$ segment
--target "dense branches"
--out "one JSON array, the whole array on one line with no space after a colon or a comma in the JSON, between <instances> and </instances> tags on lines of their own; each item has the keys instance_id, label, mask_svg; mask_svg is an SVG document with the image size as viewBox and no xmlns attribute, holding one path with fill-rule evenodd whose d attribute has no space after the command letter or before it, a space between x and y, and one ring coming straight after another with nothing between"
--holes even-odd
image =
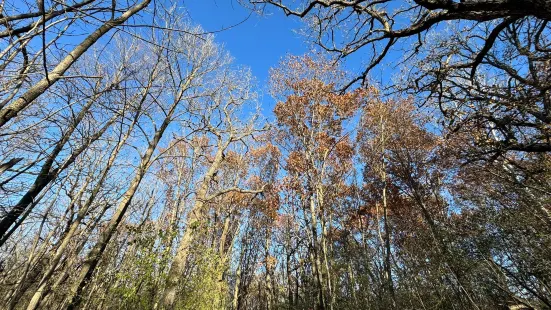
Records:
<instances>
[{"instance_id":1,"label":"dense branches","mask_svg":"<svg viewBox=\"0 0 551 310\"><path fill-rule=\"evenodd\" d=\"M550 122L548 109L549 89L548 71L550 54L549 46L551 7L548 1L499 1L491 0L451 1L307 1L295 8L283 1L254 1L254 3L266 3L279 8L287 14L304 18L308 26L308 34L315 43L340 58L356 53L363 53L368 59L367 67L356 77L350 80L346 87L351 87L360 80L366 86L369 72L386 60L403 62L405 79L397 85L398 89L415 95L420 105L432 104L439 106L450 131L456 131L467 122L472 123L464 129L477 128L476 149L473 159L496 158L507 152L545 152L550 150L548 127ZM395 50L405 50L405 55L398 60L394 54ZM408 66L412 61L416 61L417 66Z\"/></svg>"},{"instance_id":2,"label":"dense branches","mask_svg":"<svg viewBox=\"0 0 551 310\"><path fill-rule=\"evenodd\" d=\"M415 1L411 2L386 0L382 1L314 1L307 1L296 9L282 1L251 1L252 3L261 4L266 3L282 9L285 14L308 19L312 37L317 44L332 52L338 52L342 58L361 49L367 49L371 46L378 51L371 55L371 61L364 73L357 79L365 79L368 72L382 60L389 51L390 47L396 44L402 38L414 37L418 42L415 51L426 42L426 32L444 21L461 21L459 20L482 22L505 19L486 40L487 45L480 50L479 57L483 57L485 53L492 46L496 36L512 20L534 16L538 19L544 21L551 19L551 7L548 2L537 0L515 1L503 0L447 1ZM478 60L471 65L475 67Z\"/></svg>"}]
</instances>

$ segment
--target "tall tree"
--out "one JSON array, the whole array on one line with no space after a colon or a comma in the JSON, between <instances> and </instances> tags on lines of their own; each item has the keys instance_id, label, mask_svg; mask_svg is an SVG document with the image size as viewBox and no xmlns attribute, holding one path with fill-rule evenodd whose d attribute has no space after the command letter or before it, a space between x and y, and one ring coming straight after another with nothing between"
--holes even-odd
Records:
<instances>
[{"instance_id":1,"label":"tall tree","mask_svg":"<svg viewBox=\"0 0 551 310\"><path fill-rule=\"evenodd\" d=\"M367 98L368 91L360 90L352 93L340 94L335 93L344 79L344 74L324 58L303 57L290 57L277 69L272 72L272 93L281 101L274 107L279 127L279 142L287 153L286 168L295 183L300 184L299 194L303 200L303 211L310 216L304 220L309 224L310 250L312 269L318 292L317 307L321 309L332 309L334 304L334 290L332 283L330 255L327 240L328 231L331 230L332 210L328 201L330 184L338 181L331 179L350 167L350 160L354 152L346 129L347 121L354 117Z\"/></svg>"}]
</instances>

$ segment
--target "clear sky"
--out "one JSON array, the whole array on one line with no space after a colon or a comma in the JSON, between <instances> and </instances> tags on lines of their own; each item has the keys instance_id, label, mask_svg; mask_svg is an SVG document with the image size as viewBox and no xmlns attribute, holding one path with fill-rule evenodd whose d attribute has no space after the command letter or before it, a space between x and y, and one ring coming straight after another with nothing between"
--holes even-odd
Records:
<instances>
[{"instance_id":1,"label":"clear sky","mask_svg":"<svg viewBox=\"0 0 551 310\"><path fill-rule=\"evenodd\" d=\"M231 0L184 0L183 5L194 22L200 25L207 31L216 31L240 23L250 15L246 21L232 28L215 34L216 42L224 45L234 58L236 64L249 66L261 86L266 82L269 68L276 66L281 59L287 54L303 54L308 51L309 47L302 36L297 33L301 25L300 19L287 17L280 11L274 10L265 16L261 16L257 14L252 14L245 8L235 1Z\"/></svg>"}]
</instances>

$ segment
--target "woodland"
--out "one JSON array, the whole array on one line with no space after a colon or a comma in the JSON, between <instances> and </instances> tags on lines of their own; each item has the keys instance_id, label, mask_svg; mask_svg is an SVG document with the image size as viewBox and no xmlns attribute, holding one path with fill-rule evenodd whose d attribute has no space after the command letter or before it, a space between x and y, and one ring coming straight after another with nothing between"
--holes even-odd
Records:
<instances>
[{"instance_id":1,"label":"woodland","mask_svg":"<svg viewBox=\"0 0 551 310\"><path fill-rule=\"evenodd\" d=\"M260 85L250 69L235 61L213 33L232 29L205 30L185 13L184 0L0 0L0 309L111 309L208 310L469 309L551 309L551 23L551 0L235 0L235 5L268 19L274 11L299 24L301 38L312 51L301 55L286 54L270 71L266 85ZM391 58L397 73L382 80L377 70ZM273 109L264 110L266 99L275 102ZM250 27L245 21L234 27Z\"/></svg>"}]
</instances>

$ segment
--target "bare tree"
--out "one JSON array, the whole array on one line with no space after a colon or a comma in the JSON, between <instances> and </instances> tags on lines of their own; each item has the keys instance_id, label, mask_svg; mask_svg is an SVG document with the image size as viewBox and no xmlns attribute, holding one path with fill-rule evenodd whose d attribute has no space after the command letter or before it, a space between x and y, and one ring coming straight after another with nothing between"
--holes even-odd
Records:
<instances>
[{"instance_id":1,"label":"bare tree","mask_svg":"<svg viewBox=\"0 0 551 310\"><path fill-rule=\"evenodd\" d=\"M152 119L152 124L143 123L137 126L145 134L144 138L147 142L147 146L140 156L140 161L133 178L109 221L90 251L67 298L68 308L72 309L78 306L82 300L82 291L84 287L90 280L109 242L125 215L131 202L150 166L155 160L155 151L170 124L177 121L185 125L189 112L195 101L213 92L206 86L209 78L219 70L228 64L227 58L212 41L212 37L203 38L193 33L201 32L196 29L191 29L186 33L180 32L160 31L150 40L158 42L152 46L150 55L153 66L150 70L153 83L153 87L146 87L147 97L152 110L148 114L156 113L161 117ZM155 125L154 120L162 120L161 124ZM150 126L150 137L145 126Z\"/></svg>"},{"instance_id":2,"label":"bare tree","mask_svg":"<svg viewBox=\"0 0 551 310\"><path fill-rule=\"evenodd\" d=\"M9 82L5 91L8 95L0 107L0 127L2 127L18 114L63 77L68 69L73 65L85 54L87 50L111 30L126 23L131 17L145 9L152 1L146 0L135 3L125 8L120 16L114 17L118 10L116 1L111 2L106 8L100 3L88 0L72 4L64 2L52 2L52 6L46 9L44 0L38 2L37 7L28 7L26 13L9 12L10 15L2 14L0 24L6 29L0 34L0 38L8 38L8 43L2 54L6 62L2 63L3 72L14 61L18 54L22 54L23 65L18 68L9 68L16 73L14 77L15 82ZM49 71L47 60L49 46L65 34L72 25L84 19L88 12L92 13L96 21L100 21L100 26L91 32L74 48L55 64L53 69ZM34 71L33 66L38 66L38 62L43 60L44 78L34 82L26 89L22 89L23 81L28 80L28 73ZM46 42L46 30L58 23L66 24L57 34L56 39L52 42ZM43 41L36 55L29 55L29 46L35 37L39 37ZM17 99L11 100L21 91L22 93ZM7 5L9 8L18 6ZM111 18L103 19L110 15Z\"/></svg>"},{"instance_id":3,"label":"bare tree","mask_svg":"<svg viewBox=\"0 0 551 310\"><path fill-rule=\"evenodd\" d=\"M505 19L485 41L487 44L479 50L481 58L492 45L497 35L511 19L534 18L544 21L551 19L551 7L547 1L531 0L516 1L508 0L485 0L463 1L441 0L420 0L412 1L392 0L376 1L362 0L344 1L325 0L303 1L295 5L280 0L276 1L249 1L254 4L267 4L281 9L286 15L307 18L311 37L315 43L329 51L338 53L339 57L345 57L360 50L371 50L371 59L365 71L352 81L349 86L360 80L365 81L370 70L382 61L390 50L401 40L412 38L417 41L415 48L411 49L410 53L415 54L422 45L426 44L431 28L436 29L439 24L450 21L472 21L482 23L494 20L498 21ZM469 64L475 69L479 59Z\"/></svg>"},{"instance_id":4,"label":"bare tree","mask_svg":"<svg viewBox=\"0 0 551 310\"><path fill-rule=\"evenodd\" d=\"M66 169L72 165L74 161L104 134L110 128L113 123L123 115L129 107L123 102L114 101L114 105L110 107L111 96L118 92L122 84L129 78L135 69L126 60L124 56L118 59L122 60L112 72L102 70L102 65L96 62L96 67L89 71L97 70L99 75L103 73L111 75L108 79L96 79L88 92L81 88L83 94L75 98L73 94L68 93L66 98L70 107L72 116L65 124L58 124L62 128L58 139L51 147L43 146L47 148L41 156L43 161L42 165L33 182L15 205L5 213L0 221L0 247L10 237L6 235L11 226L16 224L21 215L27 210L32 210L40 193ZM74 135L87 126L87 122L99 108L114 110L112 115L94 131L80 137ZM79 144L73 145L75 139L80 139Z\"/></svg>"},{"instance_id":5,"label":"bare tree","mask_svg":"<svg viewBox=\"0 0 551 310\"><path fill-rule=\"evenodd\" d=\"M469 31L452 31L449 38L436 38L425 58L417 60L419 65L407 77L411 83L405 83L410 89L406 91L424 93L429 102L439 107L441 112L446 119L450 134L460 133L470 135L471 140L465 154L470 160L498 158L507 153L523 152L538 153L551 151L549 126L551 122L550 113L550 79L549 75L550 53L550 29L547 21L537 20L530 18L508 18L503 21L480 26L475 24L469 26ZM480 36L491 36L491 42L481 41ZM474 46L482 45L483 51L478 51Z\"/></svg>"},{"instance_id":6,"label":"bare tree","mask_svg":"<svg viewBox=\"0 0 551 310\"><path fill-rule=\"evenodd\" d=\"M204 135L212 137L214 145L214 153L209 161L208 167L196 188L194 197L195 201L186 218L186 228L181 239L173 262L169 271L165 290L163 296L163 307L170 309L174 308L179 287L180 279L185 271L190 249L196 236L198 229L202 226L206 216L206 209L210 202L220 196L233 192L254 194L262 192L262 189L244 189L237 185L219 188L213 188L212 183L216 182L216 177L220 172L228 154L234 145L244 144L263 130L257 127L257 114L248 123L238 120L245 107L253 100L255 95L251 93L251 86L249 73L242 71L233 72L229 71L222 71L219 76L219 88L210 96L200 102L193 113L197 116L196 131Z\"/></svg>"}]
</instances>

